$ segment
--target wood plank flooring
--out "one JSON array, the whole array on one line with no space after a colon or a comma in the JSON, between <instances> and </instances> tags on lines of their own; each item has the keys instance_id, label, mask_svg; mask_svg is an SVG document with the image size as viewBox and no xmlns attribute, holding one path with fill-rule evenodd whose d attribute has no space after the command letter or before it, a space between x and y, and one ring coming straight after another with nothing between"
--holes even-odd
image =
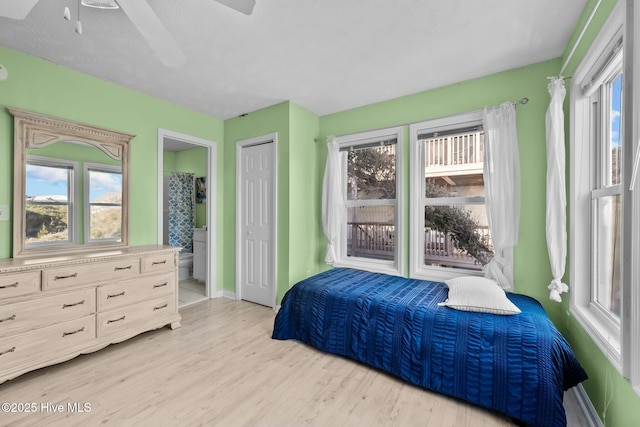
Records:
<instances>
[{"instance_id":1,"label":"wood plank flooring","mask_svg":"<svg viewBox=\"0 0 640 427\"><path fill-rule=\"evenodd\" d=\"M438 427L513 426L510 420L499 414L412 386L390 376L344 358L322 353L298 342L271 340L274 314L271 309L245 302L218 299L202 302L182 309L182 328L172 331L167 328L149 332L122 343L110 346L96 353L80 356L68 362L29 373L0 385L0 402L35 403L36 413L0 413L0 425L13 426L330 426L427 426ZM90 404L90 412L71 412L68 404L82 406ZM56 405L62 405L62 412L52 412Z\"/></svg>"}]
</instances>

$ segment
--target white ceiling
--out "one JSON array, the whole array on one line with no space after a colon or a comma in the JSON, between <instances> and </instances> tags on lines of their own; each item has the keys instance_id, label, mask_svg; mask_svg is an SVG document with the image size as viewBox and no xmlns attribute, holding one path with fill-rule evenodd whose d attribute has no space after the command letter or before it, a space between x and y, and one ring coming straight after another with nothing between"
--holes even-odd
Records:
<instances>
[{"instance_id":1,"label":"white ceiling","mask_svg":"<svg viewBox=\"0 0 640 427\"><path fill-rule=\"evenodd\" d=\"M23 21L0 18L0 44L224 120L290 99L317 115L324 115L554 58L561 55L587 1L577 0L258 0L250 17L210 0L147 0L187 56L187 64L176 68L165 68L121 10L99 10L82 7L81 18L84 31L81 36L73 32L78 0L41 0ZM72 9L72 23L62 19L65 5Z\"/></svg>"}]
</instances>

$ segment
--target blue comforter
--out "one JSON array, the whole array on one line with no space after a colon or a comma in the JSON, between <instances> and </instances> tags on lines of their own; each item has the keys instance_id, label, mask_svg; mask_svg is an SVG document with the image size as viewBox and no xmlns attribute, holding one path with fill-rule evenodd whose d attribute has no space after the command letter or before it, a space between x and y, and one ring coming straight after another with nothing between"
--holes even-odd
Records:
<instances>
[{"instance_id":1,"label":"blue comforter","mask_svg":"<svg viewBox=\"0 0 640 427\"><path fill-rule=\"evenodd\" d=\"M273 339L296 339L324 351L348 357L393 374L411 383L505 413L515 419L536 426L566 426L566 419L562 401L564 391L587 378L567 342L554 326L539 303L530 297L507 293L508 298L522 310L521 314L506 316L458 311L436 305L447 298L448 289L445 284L348 269L335 268L299 282L287 292L275 320Z\"/></svg>"}]
</instances>

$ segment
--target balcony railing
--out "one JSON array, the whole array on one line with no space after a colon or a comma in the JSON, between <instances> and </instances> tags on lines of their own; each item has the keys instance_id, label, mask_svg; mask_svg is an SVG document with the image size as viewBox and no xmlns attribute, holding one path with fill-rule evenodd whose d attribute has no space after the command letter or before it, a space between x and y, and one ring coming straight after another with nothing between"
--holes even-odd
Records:
<instances>
[{"instance_id":1,"label":"balcony railing","mask_svg":"<svg viewBox=\"0 0 640 427\"><path fill-rule=\"evenodd\" d=\"M425 164L427 176L434 175L440 175L444 172L453 171L457 173L469 173L469 171L482 171L482 166L484 158L484 132L474 132L470 133L431 138L425 141Z\"/></svg>"},{"instance_id":2,"label":"balcony railing","mask_svg":"<svg viewBox=\"0 0 640 427\"><path fill-rule=\"evenodd\" d=\"M386 260L393 260L395 249L395 226L387 223L367 222L348 222L347 227L347 256ZM463 250L456 248L450 236L444 233L433 230L426 229L424 241L424 265L434 265L475 270L481 270L483 265ZM478 227L476 231L485 245L492 249L488 227Z\"/></svg>"}]
</instances>

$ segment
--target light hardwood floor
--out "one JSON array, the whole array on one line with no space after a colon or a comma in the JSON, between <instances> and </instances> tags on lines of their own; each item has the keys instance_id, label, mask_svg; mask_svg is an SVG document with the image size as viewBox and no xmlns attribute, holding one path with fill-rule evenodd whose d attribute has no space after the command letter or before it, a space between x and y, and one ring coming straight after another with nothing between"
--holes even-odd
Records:
<instances>
[{"instance_id":1,"label":"light hardwood floor","mask_svg":"<svg viewBox=\"0 0 640 427\"><path fill-rule=\"evenodd\" d=\"M271 309L245 302L218 299L202 302L182 309L182 328L172 331L167 328L149 332L127 341L58 365L32 372L0 385L0 402L36 403L37 413L0 413L0 425L15 426L344 426L474 426L513 426L510 421L501 415L414 387L388 375L343 358L322 353L298 342L271 340L274 314ZM90 404L90 412L69 412L68 404ZM52 413L53 405L63 405L62 413Z\"/></svg>"}]
</instances>

